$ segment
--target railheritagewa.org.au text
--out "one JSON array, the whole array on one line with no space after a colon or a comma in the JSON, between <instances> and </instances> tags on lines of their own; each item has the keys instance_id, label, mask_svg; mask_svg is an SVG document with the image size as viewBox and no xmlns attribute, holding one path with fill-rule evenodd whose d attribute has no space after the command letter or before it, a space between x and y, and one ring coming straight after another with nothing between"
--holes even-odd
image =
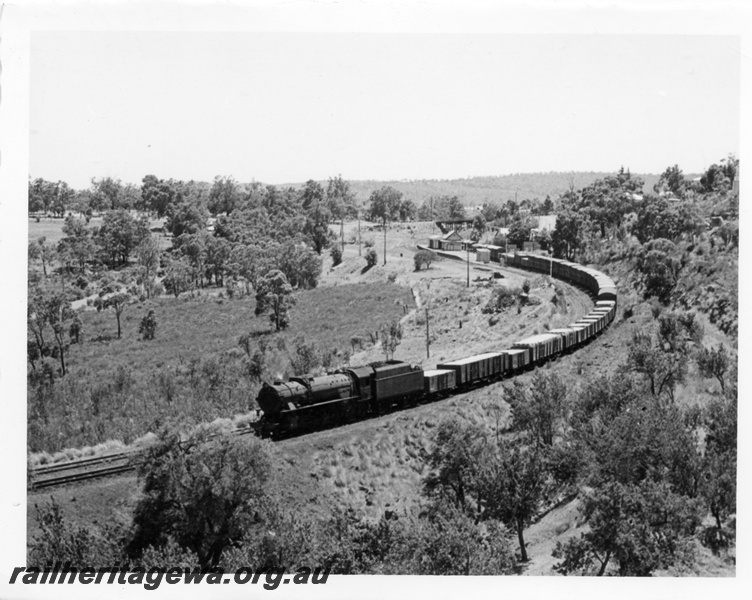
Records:
<instances>
[{"instance_id":1,"label":"railheritagewa.org.au text","mask_svg":"<svg viewBox=\"0 0 752 600\"><path fill-rule=\"evenodd\" d=\"M181 584L253 584L262 586L265 590L275 590L281 585L326 584L329 574L329 569L300 567L292 571L284 569L253 570L244 566L230 573L220 568L207 569L182 567L162 568L137 568L129 569L128 565L96 568L90 567L75 568L68 563L59 563L49 564L43 568L32 566L14 568L9 583L27 585L51 584L56 585L72 584L139 585L148 590L156 590L163 582L170 585Z\"/></svg>"}]
</instances>

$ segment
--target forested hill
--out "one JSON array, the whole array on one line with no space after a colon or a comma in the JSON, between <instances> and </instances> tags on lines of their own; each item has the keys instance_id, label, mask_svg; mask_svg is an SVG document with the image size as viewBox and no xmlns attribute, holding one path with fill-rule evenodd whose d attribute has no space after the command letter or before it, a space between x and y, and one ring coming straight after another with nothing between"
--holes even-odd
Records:
<instances>
[{"instance_id":1,"label":"forested hill","mask_svg":"<svg viewBox=\"0 0 752 600\"><path fill-rule=\"evenodd\" d=\"M433 195L457 195L466 206L481 205L486 202L502 203L509 199L514 200L516 193L518 201L537 198L543 200L548 194L553 199L573 187L578 190L615 173L596 172L568 172L522 173L500 176L473 177L460 179L436 180L417 180L381 181L375 180L347 180L361 205L366 203L372 191L388 185L401 192L419 207L425 199ZM644 192L652 192L653 186L659 180L659 175L651 174L638 174L645 181ZM302 187L301 183L295 183L293 187Z\"/></svg>"}]
</instances>

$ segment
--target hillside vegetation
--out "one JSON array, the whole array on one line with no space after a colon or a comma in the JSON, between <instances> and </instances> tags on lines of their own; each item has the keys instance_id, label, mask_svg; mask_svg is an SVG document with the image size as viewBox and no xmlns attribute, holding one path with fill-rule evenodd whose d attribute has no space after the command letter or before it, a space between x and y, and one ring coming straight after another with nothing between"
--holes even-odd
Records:
<instances>
[{"instance_id":1,"label":"hillside vegetation","mask_svg":"<svg viewBox=\"0 0 752 600\"><path fill-rule=\"evenodd\" d=\"M107 407L97 426L113 424L132 437L145 429L133 417L163 396L149 426L158 437L141 472L141 490L127 499L116 522L80 533L52 506L44 505L29 555L38 562L67 558L76 563L186 564L210 567L318 565L339 573L650 575L727 574L735 573L738 289L738 161L731 156L711 166L695 182L671 166L647 190L643 179L623 169L543 200L488 203L471 228L476 240L498 240L498 225L507 225L510 243L533 236L530 213L556 211L556 229L537 238L544 251L600 269L615 279L619 293L619 315L607 331L586 347L513 379L403 412L269 446L253 439L235 444L175 422L176 414L193 423L232 413L260 380L330 368L347 360L374 360L384 350L374 332L386 321L402 320L402 338L393 354L415 361L423 354L426 321L412 307L411 288L429 310L433 360L507 346L522 336L574 320L589 301L571 286L506 270L500 283L475 263L468 287L463 262L446 260L423 267L410 251L429 234L432 225L414 223L419 204L388 184L371 191L362 249L356 245L357 192L340 180L281 191L217 179L208 196L167 182L144 181L144 202L176 194L165 210L174 246L154 272L98 230L99 257L81 261L69 251L78 228L71 222L58 250L69 262L45 254L39 243L30 325L29 394L36 439L54 448L59 423L75 423ZM151 379L146 384L129 379L127 364L109 376L86 375L99 387L85 391L73 336L84 331L84 344L123 344ZM63 277L95 288L101 313L61 338L62 303L51 303L47 283L60 284ZM138 354L136 347L170 342L176 345L206 347L215 353L190 359L166 350L164 368L142 367L159 353ZM120 338L86 342L87 328L115 330L117 290L129 292ZM154 338L135 341L137 318L154 306L163 309ZM219 215L213 232L187 227L201 210ZM62 440L98 439L99 431L79 431L70 426ZM334 243L339 217L349 220L344 251ZM445 209L462 212L457 193L442 192ZM163 330L167 318L173 333L183 325L192 330L183 343ZM41 328L35 316L49 305L55 307ZM97 260L111 275L93 277ZM136 265L140 268L130 281L121 275ZM80 396L90 403L71 411Z\"/></svg>"},{"instance_id":2,"label":"hillside vegetation","mask_svg":"<svg viewBox=\"0 0 752 600\"><path fill-rule=\"evenodd\" d=\"M410 291L395 285L362 284L298 291L296 308L285 331L277 333L269 329L268 320L254 316L254 298L233 299L205 293L177 299L166 297L134 303L124 310L121 339L117 338L114 318L107 312L85 311L80 313L81 329L79 340L68 351L68 376L52 383L46 375L32 373L32 379L42 379L29 397L29 450L54 453L66 447L93 445L114 439L127 443L168 423L190 425L255 410L255 399L262 380L281 379L325 365L332 369L348 361L353 336L367 343L383 323L401 317L412 302ZM158 330L153 340L141 340L137 330L142 319L152 309L158 317ZM338 307L336 320L330 315L332 306ZM301 352L307 362L301 366Z\"/></svg>"}]
</instances>

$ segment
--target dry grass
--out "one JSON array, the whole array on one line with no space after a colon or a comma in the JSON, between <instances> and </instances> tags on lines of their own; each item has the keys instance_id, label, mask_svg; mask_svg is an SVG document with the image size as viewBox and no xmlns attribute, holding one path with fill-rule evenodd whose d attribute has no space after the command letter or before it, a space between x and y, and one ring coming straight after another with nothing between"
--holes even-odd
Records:
<instances>
[{"instance_id":1,"label":"dry grass","mask_svg":"<svg viewBox=\"0 0 752 600\"><path fill-rule=\"evenodd\" d=\"M128 448L120 440L106 440L108 441L92 446L87 446L79 448L66 448L55 453L41 452L31 453L28 458L27 465L32 468L49 464L54 464L79 459L87 458L119 452Z\"/></svg>"},{"instance_id":2,"label":"dry grass","mask_svg":"<svg viewBox=\"0 0 752 600\"><path fill-rule=\"evenodd\" d=\"M254 316L255 300L251 298L228 300L200 291L194 299L165 297L128 306L122 316L122 337L118 340L114 314L108 311L103 312L87 311L82 314L84 343L71 346L68 361L72 377L82 377L84 368L97 377L119 364L123 365L134 379L142 378L155 367L162 368L197 357L219 353L237 348L239 335L249 331L260 338L275 337L290 341L301 333L324 349L350 347L350 337L374 331L384 322L403 315L405 306L413 305L410 291L395 285L361 284L356 285L318 288L297 293L298 303L290 312L291 321L288 329L280 333L274 332L267 316ZM158 321L157 333L154 341L139 340L138 327L143 316L151 309L155 310Z\"/></svg>"},{"instance_id":3,"label":"dry grass","mask_svg":"<svg viewBox=\"0 0 752 600\"><path fill-rule=\"evenodd\" d=\"M28 223L28 237L29 241L34 241L44 236L48 243L55 244L64 237L62 230L65 218L41 217L38 223L35 218L29 218ZM101 226L103 221L102 217L92 217L88 225L89 229ZM165 235L158 234L158 238L163 250L171 245ZM150 224L151 228L163 226L164 218L157 220L152 220ZM76 217L81 217L77 213Z\"/></svg>"},{"instance_id":4,"label":"dry grass","mask_svg":"<svg viewBox=\"0 0 752 600\"><path fill-rule=\"evenodd\" d=\"M331 445L315 451L311 457L314 476L339 495L341 502L368 516L377 517L387 506L408 508L418 500L422 480L427 474L426 460L431 450L436 428L443 419L454 417L483 426L491 433L505 428L509 420L508 406L500 400L500 386L496 385L420 408L418 414L409 411L370 421L370 427L358 426L352 434Z\"/></svg>"},{"instance_id":5,"label":"dry grass","mask_svg":"<svg viewBox=\"0 0 752 600\"><path fill-rule=\"evenodd\" d=\"M108 312L84 311L83 341L70 347L67 357L68 375L51 386L29 388L29 446L32 451L56 452L70 446L92 446L110 438L127 443L172 421L187 426L246 413L253 407L259 384L245 370L244 353L238 345L240 335L249 331L258 342L267 341L265 378L289 374L288 350L294 349L293 339L301 333L326 353L336 349L344 360L353 336L365 336L383 323L403 315L412 298L409 289L389 284L364 284L315 289L298 293L298 304L292 309L290 329L279 333L271 331L268 317L254 317L255 301L251 298L228 300L202 291L193 298L162 298L128 306L122 317L122 338L117 339L115 316ZM141 317L153 308L157 315L158 325L156 339L149 341L140 341L137 330ZM42 460L65 460L59 457Z\"/></svg>"}]
</instances>

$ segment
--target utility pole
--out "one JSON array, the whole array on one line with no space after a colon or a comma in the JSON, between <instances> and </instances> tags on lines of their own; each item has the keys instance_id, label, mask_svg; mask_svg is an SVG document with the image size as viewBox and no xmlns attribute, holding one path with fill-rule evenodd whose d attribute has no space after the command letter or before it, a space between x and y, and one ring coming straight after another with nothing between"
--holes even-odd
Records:
<instances>
[{"instance_id":1,"label":"utility pole","mask_svg":"<svg viewBox=\"0 0 752 600\"><path fill-rule=\"evenodd\" d=\"M430 358L430 346L429 323L429 314L427 305L425 310L426 316L426 344L427 358Z\"/></svg>"},{"instance_id":2,"label":"utility pole","mask_svg":"<svg viewBox=\"0 0 752 600\"><path fill-rule=\"evenodd\" d=\"M358 246L359 256L361 256L361 239L360 220L359 211L357 212L358 226Z\"/></svg>"},{"instance_id":3,"label":"utility pole","mask_svg":"<svg viewBox=\"0 0 752 600\"><path fill-rule=\"evenodd\" d=\"M470 263L469 256L470 252L469 249L470 247L468 242L466 246L467 252L467 286L469 289L470 285Z\"/></svg>"},{"instance_id":4,"label":"utility pole","mask_svg":"<svg viewBox=\"0 0 752 600\"><path fill-rule=\"evenodd\" d=\"M344 254L345 246L344 237L343 218L341 218L340 229L341 245L342 249L342 253Z\"/></svg>"},{"instance_id":5,"label":"utility pole","mask_svg":"<svg viewBox=\"0 0 752 600\"><path fill-rule=\"evenodd\" d=\"M384 263L382 264L386 265L387 260L386 255L386 241L387 225L387 221L385 217L384 222Z\"/></svg>"}]
</instances>

